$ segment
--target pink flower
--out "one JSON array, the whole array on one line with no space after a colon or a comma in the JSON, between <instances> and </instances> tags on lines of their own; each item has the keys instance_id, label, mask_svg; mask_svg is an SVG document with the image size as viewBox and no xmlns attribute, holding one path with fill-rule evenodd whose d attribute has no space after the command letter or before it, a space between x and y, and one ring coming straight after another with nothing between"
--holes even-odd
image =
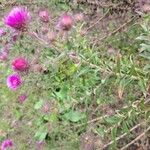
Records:
<instances>
[{"instance_id":1,"label":"pink flower","mask_svg":"<svg viewBox=\"0 0 150 150\"><path fill-rule=\"evenodd\" d=\"M13 144L12 140L8 139L6 140L4 140L1 145L1 150L7 150L5 149L9 148L13 146Z\"/></svg>"},{"instance_id":2,"label":"pink flower","mask_svg":"<svg viewBox=\"0 0 150 150\"><path fill-rule=\"evenodd\" d=\"M39 12L39 16L41 21L46 22L50 21L49 20L49 15L47 10L42 10L40 11Z\"/></svg>"},{"instance_id":3,"label":"pink flower","mask_svg":"<svg viewBox=\"0 0 150 150\"><path fill-rule=\"evenodd\" d=\"M4 17L4 23L8 26L17 30L20 30L21 31L25 29L30 18L29 14L27 10L27 9L20 7L16 7L12 9L7 16Z\"/></svg>"},{"instance_id":4,"label":"pink flower","mask_svg":"<svg viewBox=\"0 0 150 150\"><path fill-rule=\"evenodd\" d=\"M8 88L10 88L12 90L16 90L21 84L22 83L21 80L20 76L17 74L11 74L13 75L9 75L6 80L6 81Z\"/></svg>"},{"instance_id":5,"label":"pink flower","mask_svg":"<svg viewBox=\"0 0 150 150\"><path fill-rule=\"evenodd\" d=\"M0 28L0 37L4 36L5 34L6 36L6 31L4 29Z\"/></svg>"},{"instance_id":6,"label":"pink flower","mask_svg":"<svg viewBox=\"0 0 150 150\"><path fill-rule=\"evenodd\" d=\"M23 95L18 96L19 102L22 103L26 100L27 96L25 94L21 94Z\"/></svg>"},{"instance_id":7,"label":"pink flower","mask_svg":"<svg viewBox=\"0 0 150 150\"><path fill-rule=\"evenodd\" d=\"M57 28L63 30L68 30L66 31L70 30L73 24L73 20L71 16L67 14L62 15L59 19L58 24L56 26Z\"/></svg>"},{"instance_id":8,"label":"pink flower","mask_svg":"<svg viewBox=\"0 0 150 150\"><path fill-rule=\"evenodd\" d=\"M22 58L23 57L19 57L15 59L14 59L11 64L12 65L12 69L16 71L22 71L20 72L27 71L29 69L29 65L26 59Z\"/></svg>"}]
</instances>

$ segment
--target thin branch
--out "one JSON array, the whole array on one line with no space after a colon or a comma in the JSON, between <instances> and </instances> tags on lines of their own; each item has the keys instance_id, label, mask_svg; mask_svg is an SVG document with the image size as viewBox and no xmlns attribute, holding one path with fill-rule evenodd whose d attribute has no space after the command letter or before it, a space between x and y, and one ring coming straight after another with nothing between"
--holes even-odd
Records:
<instances>
[{"instance_id":1,"label":"thin branch","mask_svg":"<svg viewBox=\"0 0 150 150\"><path fill-rule=\"evenodd\" d=\"M94 119L87 121L89 122L83 123L81 124L76 126L76 127L80 127L86 124L88 124L102 120L108 117L113 116L111 115L103 115L105 116L98 117ZM138 101L133 102L136 103L136 107L141 101L137 100ZM125 108L129 106L127 105L125 106L123 107ZM118 114L116 113L112 115Z\"/></svg>"},{"instance_id":2,"label":"thin branch","mask_svg":"<svg viewBox=\"0 0 150 150\"><path fill-rule=\"evenodd\" d=\"M130 129L129 131L131 132L141 126L141 124L137 124L137 125ZM120 136L116 138L116 142L117 141L121 139L128 134L126 133L125 133ZM107 148L108 146L113 144L115 142L113 141L109 142L108 144L104 145L103 149Z\"/></svg>"},{"instance_id":3,"label":"thin branch","mask_svg":"<svg viewBox=\"0 0 150 150\"><path fill-rule=\"evenodd\" d=\"M28 32L27 34L31 37L35 39L41 44L47 48L53 48L59 53L63 52L62 51L58 49L58 48L53 45L52 45L44 40L45 39L40 38L35 32Z\"/></svg>"},{"instance_id":4,"label":"thin branch","mask_svg":"<svg viewBox=\"0 0 150 150\"><path fill-rule=\"evenodd\" d=\"M74 127L80 127L86 124L88 124L98 121L103 120L105 118L110 117L110 115L104 115L106 116L102 116L91 120L85 123L80 124Z\"/></svg>"},{"instance_id":5,"label":"thin branch","mask_svg":"<svg viewBox=\"0 0 150 150\"><path fill-rule=\"evenodd\" d=\"M89 27L86 29L86 33L97 24L106 17L109 13L109 9L108 9L105 14L94 23Z\"/></svg>"},{"instance_id":6,"label":"thin branch","mask_svg":"<svg viewBox=\"0 0 150 150\"><path fill-rule=\"evenodd\" d=\"M107 35L106 35L100 39L95 41L93 45L94 45L98 42L100 42L107 38L112 36L113 35L114 35L125 27L129 24L134 20L138 19L137 15L136 17L134 17L130 19L126 22L120 26L112 32Z\"/></svg>"},{"instance_id":7,"label":"thin branch","mask_svg":"<svg viewBox=\"0 0 150 150\"><path fill-rule=\"evenodd\" d=\"M133 140L129 143L120 149L121 150L125 150L126 149L137 141L141 139L150 129L150 128L149 126L146 130Z\"/></svg>"},{"instance_id":8,"label":"thin branch","mask_svg":"<svg viewBox=\"0 0 150 150\"><path fill-rule=\"evenodd\" d=\"M116 4L110 3L106 4L108 3L104 3L97 1L95 1L89 0L85 2L81 1L78 1L78 3L83 3L89 5L87 4L92 5L94 5L98 7L105 8L117 9L124 10L130 10L128 8L122 7L120 6L124 3L120 3ZM131 4L132 4L132 3L131 2Z\"/></svg>"}]
</instances>

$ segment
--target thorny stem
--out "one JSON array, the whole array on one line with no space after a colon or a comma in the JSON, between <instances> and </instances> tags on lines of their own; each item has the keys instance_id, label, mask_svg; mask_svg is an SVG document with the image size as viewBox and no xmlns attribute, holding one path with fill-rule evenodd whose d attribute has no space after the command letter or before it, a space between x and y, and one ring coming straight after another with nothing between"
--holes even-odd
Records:
<instances>
[{"instance_id":1,"label":"thorny stem","mask_svg":"<svg viewBox=\"0 0 150 150\"><path fill-rule=\"evenodd\" d=\"M43 39L38 36L37 33L33 32L27 32L27 34L31 37L35 39L41 44L48 48L53 48L59 53L61 53L61 51L53 45L49 45L51 44L47 42Z\"/></svg>"}]
</instances>

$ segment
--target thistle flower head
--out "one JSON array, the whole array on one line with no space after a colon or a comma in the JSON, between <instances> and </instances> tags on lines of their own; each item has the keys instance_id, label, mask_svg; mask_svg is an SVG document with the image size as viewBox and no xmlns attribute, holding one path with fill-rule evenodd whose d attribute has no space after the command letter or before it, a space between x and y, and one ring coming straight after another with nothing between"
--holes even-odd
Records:
<instances>
[{"instance_id":1,"label":"thistle flower head","mask_svg":"<svg viewBox=\"0 0 150 150\"><path fill-rule=\"evenodd\" d=\"M14 8L4 17L4 21L5 25L6 25L16 30L24 31L22 30L26 29L28 21L29 21L30 17L28 12L27 9L20 7L16 7Z\"/></svg>"},{"instance_id":2,"label":"thistle flower head","mask_svg":"<svg viewBox=\"0 0 150 150\"><path fill-rule=\"evenodd\" d=\"M6 81L8 88L10 88L12 90L16 90L21 84L22 83L21 80L20 76L17 74L12 74L8 76L6 80Z\"/></svg>"},{"instance_id":3,"label":"thistle flower head","mask_svg":"<svg viewBox=\"0 0 150 150\"><path fill-rule=\"evenodd\" d=\"M67 31L70 30L73 24L73 19L70 15L66 14L65 14L60 17L56 26L58 29L65 30Z\"/></svg>"},{"instance_id":4,"label":"thistle flower head","mask_svg":"<svg viewBox=\"0 0 150 150\"><path fill-rule=\"evenodd\" d=\"M1 145L1 149L0 147L1 150L7 150L5 149L9 148L13 146L13 144L12 140L8 139L6 140L4 140Z\"/></svg>"},{"instance_id":5,"label":"thistle flower head","mask_svg":"<svg viewBox=\"0 0 150 150\"><path fill-rule=\"evenodd\" d=\"M19 57L15 59L14 59L11 64L12 65L12 69L16 71L22 71L20 72L27 71L29 68L29 64L26 59L22 58L23 57Z\"/></svg>"}]
</instances>

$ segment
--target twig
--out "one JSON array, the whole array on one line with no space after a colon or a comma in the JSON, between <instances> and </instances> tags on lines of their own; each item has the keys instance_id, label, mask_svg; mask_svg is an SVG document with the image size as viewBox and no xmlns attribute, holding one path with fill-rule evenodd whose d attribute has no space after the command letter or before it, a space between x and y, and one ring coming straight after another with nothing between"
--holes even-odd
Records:
<instances>
[{"instance_id":1,"label":"twig","mask_svg":"<svg viewBox=\"0 0 150 150\"><path fill-rule=\"evenodd\" d=\"M80 124L74 127L80 127L86 124L89 124L94 122L99 121L105 118L110 117L110 115L104 115L106 116L102 116L91 120L85 123Z\"/></svg>"},{"instance_id":2,"label":"twig","mask_svg":"<svg viewBox=\"0 0 150 150\"><path fill-rule=\"evenodd\" d=\"M81 1L78 1L78 3L82 3L86 4L86 3L90 5L95 5L102 8L111 8L115 9L128 10L127 8L123 7L118 7L124 3L120 3L116 4L110 3L108 4L97 1L93 2L95 1L89 0L85 2Z\"/></svg>"},{"instance_id":3,"label":"twig","mask_svg":"<svg viewBox=\"0 0 150 150\"><path fill-rule=\"evenodd\" d=\"M106 35L100 39L95 41L94 44L94 45L98 42L100 42L109 37L115 34L121 30L135 19L139 18L138 17L134 17L132 18L120 26L112 32L107 35Z\"/></svg>"},{"instance_id":4,"label":"twig","mask_svg":"<svg viewBox=\"0 0 150 150\"><path fill-rule=\"evenodd\" d=\"M137 124L137 125L130 129L129 131L131 132L141 126L141 124ZM123 134L115 139L117 140L116 141L120 140L122 138L128 134L126 133ZM114 143L114 141L109 142L108 144L104 145L103 149L107 148L108 146Z\"/></svg>"},{"instance_id":5,"label":"twig","mask_svg":"<svg viewBox=\"0 0 150 150\"><path fill-rule=\"evenodd\" d=\"M148 127L145 131L133 140L129 143L120 149L121 150L125 150L126 149L134 143L144 136L150 129L150 127Z\"/></svg>"},{"instance_id":6,"label":"twig","mask_svg":"<svg viewBox=\"0 0 150 150\"><path fill-rule=\"evenodd\" d=\"M97 24L107 16L109 12L109 9L108 9L105 14L94 23L89 27L86 29L86 33Z\"/></svg>"}]
</instances>

